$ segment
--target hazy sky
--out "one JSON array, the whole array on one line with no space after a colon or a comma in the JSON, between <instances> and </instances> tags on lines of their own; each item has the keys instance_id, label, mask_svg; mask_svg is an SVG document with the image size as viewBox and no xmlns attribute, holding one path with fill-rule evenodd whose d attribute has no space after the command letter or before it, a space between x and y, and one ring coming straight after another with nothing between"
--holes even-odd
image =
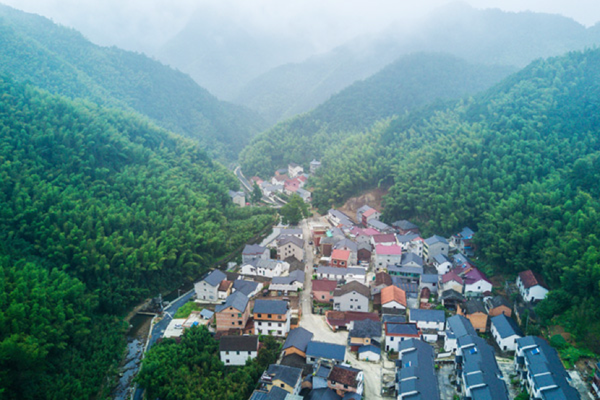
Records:
<instances>
[{"instance_id":1,"label":"hazy sky","mask_svg":"<svg viewBox=\"0 0 600 400\"><path fill-rule=\"evenodd\" d=\"M185 25L190 15L198 10L208 9L221 12L242 23L270 31L303 34L307 32L328 39L320 43L324 48L340 44L349 38L360 34L377 31L398 20L414 21L436 7L451 2L447 0L249 0L0 0L0 2L22 10L43 15L58 23L75 28L95 43L106 45L114 45L131 50L151 51L180 31ZM572 18L589 27L600 20L600 0L467 0L466 2L477 8L500 8L507 11L522 11L527 10L561 14Z\"/></svg>"}]
</instances>

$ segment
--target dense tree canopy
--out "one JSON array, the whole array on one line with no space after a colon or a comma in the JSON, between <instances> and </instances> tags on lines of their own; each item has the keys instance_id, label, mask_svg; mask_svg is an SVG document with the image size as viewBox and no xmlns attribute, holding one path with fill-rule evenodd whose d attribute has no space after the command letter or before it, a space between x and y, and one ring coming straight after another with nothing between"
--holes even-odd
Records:
<instances>
[{"instance_id":1,"label":"dense tree canopy","mask_svg":"<svg viewBox=\"0 0 600 400\"><path fill-rule=\"evenodd\" d=\"M267 127L266 123L255 113L243 107L220 101L193 81L189 76L168 67L144 55L122 50L115 47L101 47L93 44L76 31L57 25L44 17L19 11L0 4L0 74L8 74L20 81L27 81L50 92L74 98L84 98L103 105L134 110L150 118L162 127L197 140L212 156L225 161L235 160L239 152L252 137Z\"/></svg>"},{"instance_id":2,"label":"dense tree canopy","mask_svg":"<svg viewBox=\"0 0 600 400\"><path fill-rule=\"evenodd\" d=\"M352 141L354 136L364 137L364 130L380 119L404 114L408 111L429 103L437 99L451 99L474 93L489 87L510 73L514 69L504 67L484 66L471 64L452 56L441 54L415 54L402 57L365 81L359 81L337 94L311 112L281 123L252 140L251 144L241 152L240 160L243 171L250 176L258 174L263 177L271 176L276 168L284 167L291 162L302 164L306 167L313 158L319 159L334 151L341 157L346 156L346 148L341 144L347 141Z\"/></svg>"},{"instance_id":3,"label":"dense tree canopy","mask_svg":"<svg viewBox=\"0 0 600 400\"><path fill-rule=\"evenodd\" d=\"M234 176L218 164L212 162L200 148L150 124L134 114L106 110L91 104L76 102L43 93L34 88L2 79L0 84L0 258L0 388L8 399L86 398L97 392L110 364L119 357L123 344L122 324L112 316L123 314L136 301L198 277L216 259L237 248L273 222L273 212L267 209L239 208L231 203L227 191L239 185Z\"/></svg>"},{"instance_id":4,"label":"dense tree canopy","mask_svg":"<svg viewBox=\"0 0 600 400\"><path fill-rule=\"evenodd\" d=\"M192 399L210 400L217 399L237 400L249 398L256 385L263 371L272 363L276 362L281 345L271 336L265 336L257 358L240 367L227 367L220 361L218 341L214 339L205 327L201 326L187 330L179 343L172 339L165 340L152 348L144 359L142 369L136 379L139 384L146 389L148 398L159 398L167 400Z\"/></svg>"}]
</instances>

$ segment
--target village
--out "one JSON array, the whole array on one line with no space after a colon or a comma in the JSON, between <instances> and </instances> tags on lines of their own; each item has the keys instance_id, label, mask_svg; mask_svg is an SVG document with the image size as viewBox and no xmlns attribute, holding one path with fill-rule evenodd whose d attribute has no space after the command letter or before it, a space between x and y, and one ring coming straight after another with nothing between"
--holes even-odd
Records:
<instances>
[{"instance_id":1,"label":"village","mask_svg":"<svg viewBox=\"0 0 600 400\"><path fill-rule=\"evenodd\" d=\"M279 360L265 371L250 399L325 400L346 399L514 399L577 399L592 398L578 373L565 369L556 350L540 337L525 336L520 326L532 305L544 298L548 289L543 279L531 270L521 272L515 282L506 282L502 296L473 260L476 251L472 242L476 233L467 227L448 238L436 235L423 239L418 226L404 219L388 225L380 220L381 212L365 204L351 216L333 208L324 216L315 215L302 221L298 227L278 226L259 244L247 244L242 253L242 262L223 271L216 268L195 284L195 303L202 308L183 319L172 319L163 337L180 337L185 329L198 325L205 325L220 342L220 359L225 365L238 366L257 356L264 334L279 338L282 345ZM271 182L251 180L260 186L265 196L272 197L280 193L297 194L309 202L311 193L301 188L308 177L297 164L291 164L287 170L277 171ZM231 197L244 207L243 192L231 192ZM595 366L594 389L600 385L600 363ZM312 161L311 174L319 165L318 161Z\"/></svg>"}]
</instances>

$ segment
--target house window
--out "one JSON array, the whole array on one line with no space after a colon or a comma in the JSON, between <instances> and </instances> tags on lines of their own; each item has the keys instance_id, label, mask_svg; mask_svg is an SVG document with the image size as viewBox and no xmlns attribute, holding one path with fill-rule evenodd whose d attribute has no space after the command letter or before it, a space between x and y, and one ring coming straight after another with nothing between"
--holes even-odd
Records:
<instances>
[{"instance_id":1,"label":"house window","mask_svg":"<svg viewBox=\"0 0 600 400\"><path fill-rule=\"evenodd\" d=\"M282 316L280 315L279 314L278 319L282 319Z\"/></svg>"},{"instance_id":2,"label":"house window","mask_svg":"<svg viewBox=\"0 0 600 400\"><path fill-rule=\"evenodd\" d=\"M238 325L242 325L242 321L240 321L242 320L238 321Z\"/></svg>"},{"instance_id":3,"label":"house window","mask_svg":"<svg viewBox=\"0 0 600 400\"><path fill-rule=\"evenodd\" d=\"M261 314L257 314L257 318L261 318Z\"/></svg>"},{"instance_id":4,"label":"house window","mask_svg":"<svg viewBox=\"0 0 600 400\"><path fill-rule=\"evenodd\" d=\"M230 360L226 359L226 364L229 364L230 362Z\"/></svg>"},{"instance_id":5,"label":"house window","mask_svg":"<svg viewBox=\"0 0 600 400\"><path fill-rule=\"evenodd\" d=\"M268 318L272 318L272 314L268 314L267 318L268 316Z\"/></svg>"},{"instance_id":6,"label":"house window","mask_svg":"<svg viewBox=\"0 0 600 400\"><path fill-rule=\"evenodd\" d=\"M238 313L238 318L241 318L242 316L242 314L240 313Z\"/></svg>"},{"instance_id":7,"label":"house window","mask_svg":"<svg viewBox=\"0 0 600 400\"><path fill-rule=\"evenodd\" d=\"M239 355L240 355L240 351L237 351L236 354Z\"/></svg>"},{"instance_id":8,"label":"house window","mask_svg":"<svg viewBox=\"0 0 600 400\"><path fill-rule=\"evenodd\" d=\"M282 382L280 385L281 388L284 388L284 384Z\"/></svg>"}]
</instances>

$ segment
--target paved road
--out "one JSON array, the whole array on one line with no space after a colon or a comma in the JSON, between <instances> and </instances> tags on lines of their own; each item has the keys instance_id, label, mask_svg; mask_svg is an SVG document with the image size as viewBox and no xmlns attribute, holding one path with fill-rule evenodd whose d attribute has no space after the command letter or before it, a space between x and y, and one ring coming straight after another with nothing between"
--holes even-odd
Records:
<instances>
[{"instance_id":1,"label":"paved road","mask_svg":"<svg viewBox=\"0 0 600 400\"><path fill-rule=\"evenodd\" d=\"M164 311L164 317L151 328L151 333L145 351L148 351L157 341L163 334L177 310L191 299L194 294L194 290L191 290L172 302ZM133 400L142 400L144 391L144 389L136 386L136 389L132 397Z\"/></svg>"}]
</instances>

